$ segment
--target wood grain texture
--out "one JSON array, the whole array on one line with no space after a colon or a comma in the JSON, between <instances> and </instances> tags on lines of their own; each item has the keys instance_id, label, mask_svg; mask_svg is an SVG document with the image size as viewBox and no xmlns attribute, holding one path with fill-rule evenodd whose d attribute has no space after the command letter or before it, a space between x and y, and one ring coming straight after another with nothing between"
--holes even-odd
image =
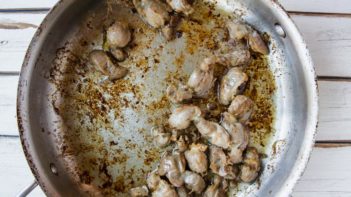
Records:
<instances>
[{"instance_id":1,"label":"wood grain texture","mask_svg":"<svg viewBox=\"0 0 351 197\"><path fill-rule=\"evenodd\" d=\"M22 10L37 9L41 9L46 8L44 9L49 9L53 7L57 1L58 0L0 0L0 9L3 10Z\"/></svg>"},{"instance_id":2,"label":"wood grain texture","mask_svg":"<svg viewBox=\"0 0 351 197\"><path fill-rule=\"evenodd\" d=\"M19 138L14 138L0 137L0 153L1 157L0 162L0 174L1 174L0 178L1 192L0 191L1 196L14 196L19 193L22 189L31 183L34 179L34 178L29 168L24 155L22 149ZM45 196L39 187L29 196L34 197L38 197Z\"/></svg>"},{"instance_id":3,"label":"wood grain texture","mask_svg":"<svg viewBox=\"0 0 351 197\"><path fill-rule=\"evenodd\" d=\"M317 136L317 140L337 140L344 141L351 140L351 81L319 81L320 110L319 117L319 124Z\"/></svg>"},{"instance_id":4,"label":"wood grain texture","mask_svg":"<svg viewBox=\"0 0 351 197\"><path fill-rule=\"evenodd\" d=\"M351 13L351 9L350 2L349 0L278 0L281 4L287 11L300 12L306 12L327 13L342 13L349 14Z\"/></svg>"},{"instance_id":5,"label":"wood grain texture","mask_svg":"<svg viewBox=\"0 0 351 197\"><path fill-rule=\"evenodd\" d=\"M17 92L18 76L1 76L0 74L0 135L12 135L17 136L18 134L17 122L16 115L16 98Z\"/></svg>"},{"instance_id":6,"label":"wood grain texture","mask_svg":"<svg viewBox=\"0 0 351 197\"><path fill-rule=\"evenodd\" d=\"M32 38L37 28L36 28L41 22L45 16L45 14L21 14L17 13L5 14L1 13L0 16L0 72L19 72L27 49ZM15 29L12 27L17 27Z\"/></svg>"},{"instance_id":7,"label":"wood grain texture","mask_svg":"<svg viewBox=\"0 0 351 197\"><path fill-rule=\"evenodd\" d=\"M351 77L351 65L351 61L349 61L349 54L351 54L351 17L346 17L340 16L336 17L322 16L292 15L293 19L302 33L306 41L309 48L316 67L316 71L319 76L332 76ZM45 16L45 14L15 14L0 14L0 72L19 72L26 51L30 41L36 30L33 26L39 25ZM27 24L26 28L16 29L1 28L1 24L11 25L16 27L20 24Z\"/></svg>"},{"instance_id":8,"label":"wood grain texture","mask_svg":"<svg viewBox=\"0 0 351 197\"><path fill-rule=\"evenodd\" d=\"M292 15L292 19L297 25L307 43L309 49L316 67L316 71L319 76L334 76L351 77L351 63L350 59L351 49L351 17L337 16L326 16L304 15Z\"/></svg>"},{"instance_id":9,"label":"wood grain texture","mask_svg":"<svg viewBox=\"0 0 351 197\"><path fill-rule=\"evenodd\" d=\"M346 6L349 5L349 0L328 0L330 1L324 0L310 0L306 1L300 0L278 0L281 4L287 11L302 12L306 12L329 13L351 13L351 6ZM33 0L29 1L23 0L0 0L0 10L22 10L41 9L46 8L44 9L49 9L54 6L57 0Z\"/></svg>"},{"instance_id":10,"label":"wood grain texture","mask_svg":"<svg viewBox=\"0 0 351 197\"><path fill-rule=\"evenodd\" d=\"M318 126L317 139L319 141L330 141L334 140L339 141L351 141L351 81L318 81L319 89L320 105L319 128ZM0 89L2 90L0 93L0 114L0 135L18 135L16 115L16 96L18 76L0 76Z\"/></svg>"},{"instance_id":11,"label":"wood grain texture","mask_svg":"<svg viewBox=\"0 0 351 197\"><path fill-rule=\"evenodd\" d=\"M351 189L350 185L351 181L351 156L350 158L351 150L351 146L346 147L338 148L316 148L314 149L306 170L303 176L298 183L295 188L293 197L346 197L351 196Z\"/></svg>"},{"instance_id":12,"label":"wood grain texture","mask_svg":"<svg viewBox=\"0 0 351 197\"><path fill-rule=\"evenodd\" d=\"M348 156L351 154L351 146L338 148L316 148L314 149L308 166L303 176L297 185L292 196L297 197L346 197L351 196L351 187L348 186L351 181L351 157ZM33 177L27 164L18 138L6 138L0 137L0 153L1 157L0 164L0 185L2 185L1 196L13 196L19 192L22 188L31 183ZM35 193L32 193L31 196L45 196L40 189L36 189Z\"/></svg>"}]
</instances>

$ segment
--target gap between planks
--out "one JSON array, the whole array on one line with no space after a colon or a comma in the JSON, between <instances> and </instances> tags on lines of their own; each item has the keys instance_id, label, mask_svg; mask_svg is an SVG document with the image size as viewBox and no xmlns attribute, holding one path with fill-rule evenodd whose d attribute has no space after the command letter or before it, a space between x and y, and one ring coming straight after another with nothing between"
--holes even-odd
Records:
<instances>
[{"instance_id":1,"label":"gap between planks","mask_svg":"<svg viewBox=\"0 0 351 197\"><path fill-rule=\"evenodd\" d=\"M342 17L351 18L351 13L336 13L328 12L330 13L320 12L310 12L294 11L288 11L289 15L302 16L315 16L332 17Z\"/></svg>"},{"instance_id":2,"label":"gap between planks","mask_svg":"<svg viewBox=\"0 0 351 197\"><path fill-rule=\"evenodd\" d=\"M316 78L320 81L338 81L343 82L341 81L346 82L351 82L351 77L344 77L328 76L319 76Z\"/></svg>"}]
</instances>

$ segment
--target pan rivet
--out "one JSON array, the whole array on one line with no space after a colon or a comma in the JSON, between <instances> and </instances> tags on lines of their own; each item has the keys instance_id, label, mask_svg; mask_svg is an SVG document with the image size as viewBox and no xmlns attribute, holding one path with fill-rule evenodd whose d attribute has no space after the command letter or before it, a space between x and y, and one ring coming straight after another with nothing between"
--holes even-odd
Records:
<instances>
[{"instance_id":1,"label":"pan rivet","mask_svg":"<svg viewBox=\"0 0 351 197\"><path fill-rule=\"evenodd\" d=\"M286 37L286 34L284 30L281 26L280 24L276 23L275 25L275 29L278 34L279 35L284 38Z\"/></svg>"},{"instance_id":2,"label":"pan rivet","mask_svg":"<svg viewBox=\"0 0 351 197\"><path fill-rule=\"evenodd\" d=\"M51 171L54 175L58 175L58 172L56 166L52 163L50 163L50 167Z\"/></svg>"}]
</instances>

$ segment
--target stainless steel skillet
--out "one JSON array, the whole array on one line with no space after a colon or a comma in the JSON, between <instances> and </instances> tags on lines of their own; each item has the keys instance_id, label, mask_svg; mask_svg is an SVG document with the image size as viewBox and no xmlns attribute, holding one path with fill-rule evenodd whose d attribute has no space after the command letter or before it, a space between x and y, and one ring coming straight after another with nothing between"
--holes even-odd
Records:
<instances>
[{"instance_id":1,"label":"stainless steel skillet","mask_svg":"<svg viewBox=\"0 0 351 197\"><path fill-rule=\"evenodd\" d=\"M180 68L181 73L188 73L192 70L191 66L207 55L207 52L198 47L193 54L182 52L187 46L185 35L175 43L163 46L162 38L154 31L146 31L146 26L126 8L130 5L130 1L116 1L119 5L113 5L114 14L110 16L106 13L106 5L104 1L83 0L64 1L58 3L49 13L35 35L28 50L22 69L18 91L18 122L23 147L29 164L36 179L41 187L48 196L65 196L90 195L86 192L94 193L96 189L93 185L103 185L114 191L122 191L126 185L142 182L146 172L153 168L160 151L154 148L149 137L144 132L154 123L147 118L151 115L156 119L162 119L166 105L162 100L162 90L170 76L176 76L179 68L174 66L176 61L188 66ZM275 1L263 0L230 1L226 0L211 0L216 3L216 8L229 15L234 12L254 27L270 36L271 44L271 53L269 57L270 68L275 78L276 88L274 97L275 119L273 126L274 133L270 137L262 150L268 156L263 160L264 168L258 182L251 185L239 185L237 196L286 196L290 194L294 185L304 170L313 146L317 122L317 90L313 65L305 44L294 24L283 9ZM98 75L89 72L90 66L83 63L89 50L100 47L102 42L101 33L105 25L115 18L126 20L133 26L136 35L145 35L135 37L137 44L131 50L131 60L125 63L130 65L132 75L122 84L110 85ZM104 100L113 107L106 110L102 109L101 105ZM80 88L90 94L78 95L73 91ZM92 174L98 171L104 173L98 173L91 181ZM114 97L123 98L112 103ZM151 66L156 63L160 66ZM84 175L85 170L89 176Z\"/></svg>"}]
</instances>

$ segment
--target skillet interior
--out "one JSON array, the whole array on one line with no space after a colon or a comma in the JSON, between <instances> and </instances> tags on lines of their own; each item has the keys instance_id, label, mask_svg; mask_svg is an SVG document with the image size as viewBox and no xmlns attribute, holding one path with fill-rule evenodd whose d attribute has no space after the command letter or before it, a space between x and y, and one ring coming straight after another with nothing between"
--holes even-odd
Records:
<instances>
[{"instance_id":1,"label":"skillet interior","mask_svg":"<svg viewBox=\"0 0 351 197\"><path fill-rule=\"evenodd\" d=\"M40 184L47 194L69 196L86 191L96 191L91 182L118 191L122 191L128 188L133 180L135 184L142 183L146 173L153 168L161 152L151 144L152 140L147 134L147 130L158 120L162 121L168 105L164 98L162 91L173 78L183 79L203 57L208 55L210 51L201 49L207 47L212 43L196 47L199 43L187 43L186 35L172 43L165 45L161 36L156 32L147 28L137 17L131 17L129 9L112 8L119 11L107 17L105 4L101 2L80 0L72 2L61 1L46 19L34 40L21 74L19 93L19 125L22 131L21 138L33 171L39 180ZM315 123L315 88L313 68L296 49L304 46L300 38L294 34L294 27L288 22L280 21L287 17L271 14L272 4L265 1L253 1L237 2L217 1L217 7L228 14L234 11L240 14L257 29L270 35L272 51L268 61L275 80L275 92L274 97L275 119L269 139L260 138L254 142L267 157L264 161L264 168L258 182L251 185L239 185L238 196L275 194L289 192L296 178L300 173L306 161L306 155L312 143ZM98 74L85 75L90 66L82 63L91 49L101 46L103 26L116 18L122 18L129 21L134 30L136 44L130 51L130 62L124 63L131 69L130 76L124 81L111 86L104 82ZM286 38L281 38L274 30L274 25L278 22L289 31ZM97 166L98 170L88 171L85 175L81 169L88 169L92 166ZM104 100L114 111L100 107ZM75 94L79 88L87 93L83 95ZM53 166L57 169L58 174L50 173ZM89 180L97 171L104 172L93 176L98 178ZM209 36L204 30L204 37ZM219 28L215 32L224 31ZM261 141L265 146L260 146Z\"/></svg>"}]
</instances>

